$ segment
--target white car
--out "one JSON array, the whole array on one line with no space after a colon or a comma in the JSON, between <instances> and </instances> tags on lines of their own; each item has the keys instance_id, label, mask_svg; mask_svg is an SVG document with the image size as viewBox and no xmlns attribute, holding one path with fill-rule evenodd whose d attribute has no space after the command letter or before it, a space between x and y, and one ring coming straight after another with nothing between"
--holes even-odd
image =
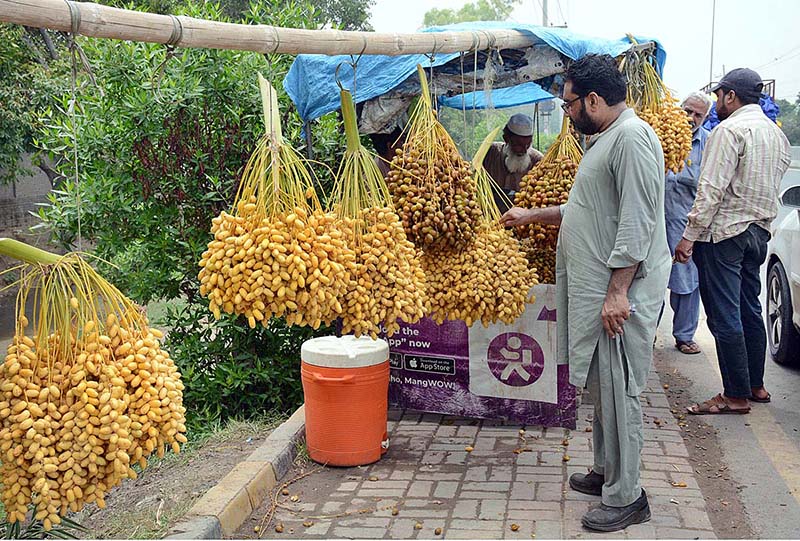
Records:
<instances>
[{"instance_id":1,"label":"white car","mask_svg":"<svg viewBox=\"0 0 800 541\"><path fill-rule=\"evenodd\" d=\"M790 211L780 222L773 226L773 235L768 247L766 285L768 350L775 363L790 365L800 365L800 186L792 186L783 191L780 198L781 204Z\"/></svg>"}]
</instances>

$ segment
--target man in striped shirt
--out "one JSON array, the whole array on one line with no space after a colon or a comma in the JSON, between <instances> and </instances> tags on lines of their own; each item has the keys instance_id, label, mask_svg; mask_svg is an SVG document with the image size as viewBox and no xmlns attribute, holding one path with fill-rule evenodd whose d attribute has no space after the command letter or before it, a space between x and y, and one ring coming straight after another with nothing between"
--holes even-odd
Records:
<instances>
[{"instance_id":1,"label":"man in striped shirt","mask_svg":"<svg viewBox=\"0 0 800 541\"><path fill-rule=\"evenodd\" d=\"M749 401L770 402L763 380L766 348L766 333L760 305L760 267L765 261L771 221L776 217L780 182L791 162L789 142L783 133L760 109L759 100L763 86L760 76L754 70L739 68L726 74L715 88L717 114L722 122L709 134L703 158L696 200L689 214L687 226L675 252L676 261L685 262L693 255L699 274L699 287L709 327L715 339L724 392L706 401L688 408L690 414L749 413Z\"/></svg>"}]
</instances>

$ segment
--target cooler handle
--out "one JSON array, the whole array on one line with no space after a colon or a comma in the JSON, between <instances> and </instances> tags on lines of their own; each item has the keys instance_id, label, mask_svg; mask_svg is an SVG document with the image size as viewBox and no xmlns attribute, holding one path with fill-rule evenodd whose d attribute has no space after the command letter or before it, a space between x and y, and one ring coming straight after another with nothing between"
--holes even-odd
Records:
<instances>
[{"instance_id":1,"label":"cooler handle","mask_svg":"<svg viewBox=\"0 0 800 541\"><path fill-rule=\"evenodd\" d=\"M355 378L353 375L347 375L340 377L328 377L316 372L310 372L313 379L320 382L331 383L352 383Z\"/></svg>"},{"instance_id":2,"label":"cooler handle","mask_svg":"<svg viewBox=\"0 0 800 541\"><path fill-rule=\"evenodd\" d=\"M381 442L381 455L385 454L388 450L390 442L388 435L388 434L384 433L383 438Z\"/></svg>"}]
</instances>

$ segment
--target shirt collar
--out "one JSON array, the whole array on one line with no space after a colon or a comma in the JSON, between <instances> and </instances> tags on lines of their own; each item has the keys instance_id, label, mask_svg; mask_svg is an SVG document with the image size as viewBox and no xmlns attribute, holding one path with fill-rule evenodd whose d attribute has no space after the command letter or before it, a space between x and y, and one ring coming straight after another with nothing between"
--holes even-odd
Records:
<instances>
[{"instance_id":1,"label":"shirt collar","mask_svg":"<svg viewBox=\"0 0 800 541\"><path fill-rule=\"evenodd\" d=\"M631 108L627 108L621 112L617 119L603 131L588 138L587 144L587 148L593 146L601 137L610 132L617 127L626 120L636 116L635 111Z\"/></svg>"},{"instance_id":2,"label":"shirt collar","mask_svg":"<svg viewBox=\"0 0 800 541\"><path fill-rule=\"evenodd\" d=\"M741 107L731 114L728 118L733 118L738 115L742 115L756 111L761 111L761 108L759 104L748 104Z\"/></svg>"},{"instance_id":3,"label":"shirt collar","mask_svg":"<svg viewBox=\"0 0 800 541\"><path fill-rule=\"evenodd\" d=\"M602 133L605 133L613 129L626 120L636 116L635 110L629 107L622 111L615 121Z\"/></svg>"}]
</instances>

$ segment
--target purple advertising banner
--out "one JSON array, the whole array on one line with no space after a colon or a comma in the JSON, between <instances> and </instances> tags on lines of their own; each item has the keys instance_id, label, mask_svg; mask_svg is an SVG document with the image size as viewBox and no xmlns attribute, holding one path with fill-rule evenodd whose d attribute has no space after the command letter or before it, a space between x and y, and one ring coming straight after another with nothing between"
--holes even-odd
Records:
<instances>
[{"instance_id":1,"label":"purple advertising banner","mask_svg":"<svg viewBox=\"0 0 800 541\"><path fill-rule=\"evenodd\" d=\"M528 305L524 314L512 325L491 325L487 328L478 323L469 328L463 321L447 321L440 325L426 318L413 325L402 325L399 331L386 339L390 347L390 367L389 403L395 407L469 417L499 419L529 425L575 428L577 408L575 388L569 384L568 365L557 365L555 323L555 287L545 285L534 287L535 302Z\"/></svg>"}]
</instances>

